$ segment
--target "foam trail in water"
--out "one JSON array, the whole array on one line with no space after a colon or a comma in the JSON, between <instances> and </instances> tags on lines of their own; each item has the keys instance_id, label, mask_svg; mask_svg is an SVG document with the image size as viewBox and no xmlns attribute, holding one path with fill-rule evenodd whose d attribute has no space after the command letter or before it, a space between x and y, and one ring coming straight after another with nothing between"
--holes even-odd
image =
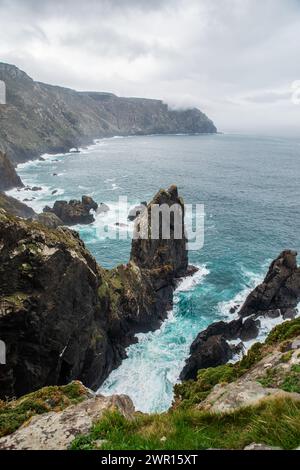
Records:
<instances>
[{"instance_id":1,"label":"foam trail in water","mask_svg":"<svg viewBox=\"0 0 300 470\"><path fill-rule=\"evenodd\" d=\"M201 283L209 272L203 265L196 274L183 280L175 292L174 309L169 313L168 317L159 330L147 333L142 333L137 335L139 342L130 346L127 350L128 357L123 362L119 368L113 371L97 393L108 395L113 393L126 394L131 397L137 410L148 412L158 412L166 410L171 404L173 396L173 387L183 366L185 358L187 357L190 345L195 335L195 331L191 326L191 319L179 315L177 304L180 293L194 288L197 284Z\"/></svg>"}]
</instances>

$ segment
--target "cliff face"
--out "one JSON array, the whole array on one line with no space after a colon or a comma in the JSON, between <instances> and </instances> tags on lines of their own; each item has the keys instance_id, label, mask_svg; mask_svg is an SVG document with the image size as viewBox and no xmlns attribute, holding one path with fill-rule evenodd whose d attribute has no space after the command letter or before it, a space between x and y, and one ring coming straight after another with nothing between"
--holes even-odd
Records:
<instances>
[{"instance_id":1,"label":"cliff face","mask_svg":"<svg viewBox=\"0 0 300 470\"><path fill-rule=\"evenodd\" d=\"M0 149L7 152L14 163L25 161L46 152L58 152L67 151L72 147L90 143L92 139L115 135L155 134L160 133L215 133L216 129L212 121L196 108L183 111L170 110L166 104L158 100L131 98L121 98L109 93L77 92L73 90L49 85L33 81L26 73L11 65L0 63L0 80L5 81L7 93L7 105L0 107Z\"/></svg>"},{"instance_id":2,"label":"cliff face","mask_svg":"<svg viewBox=\"0 0 300 470\"><path fill-rule=\"evenodd\" d=\"M110 271L103 270L88 252L76 233L66 228L50 229L37 222L21 220L0 209L0 339L5 342L7 349L7 364L0 366L0 397L21 395L46 385L64 384L78 378L87 386L97 388L110 372L125 356L125 347L135 341L134 336L136 332L157 328L172 303L175 280L179 272L174 268L180 259L180 274L184 274L181 260L186 258L185 240L161 240L157 249L149 251L147 262L145 250L142 267L136 256L127 264ZM171 191L160 191L154 201L161 201L161 194L168 194L171 201L178 190L173 187ZM157 250L166 253L158 265ZM140 252L139 245L143 241L137 241L134 248L135 253Z\"/></svg>"},{"instance_id":3,"label":"cliff face","mask_svg":"<svg viewBox=\"0 0 300 470\"><path fill-rule=\"evenodd\" d=\"M6 155L0 151L0 191L6 191L11 189L14 187L22 187L23 185L12 164L8 159Z\"/></svg>"}]
</instances>

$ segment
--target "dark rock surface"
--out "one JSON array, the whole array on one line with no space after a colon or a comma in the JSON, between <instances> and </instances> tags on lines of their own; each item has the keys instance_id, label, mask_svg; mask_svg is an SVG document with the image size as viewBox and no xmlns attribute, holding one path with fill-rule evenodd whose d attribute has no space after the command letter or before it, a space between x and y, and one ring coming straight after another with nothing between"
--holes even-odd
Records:
<instances>
[{"instance_id":1,"label":"dark rock surface","mask_svg":"<svg viewBox=\"0 0 300 470\"><path fill-rule=\"evenodd\" d=\"M175 185L166 190L160 190L151 202L147 207L147 211L144 211L135 221L135 228L134 239L132 243L131 258L139 267L143 268L152 269L156 268L159 269L163 266L169 265L173 277L180 277L186 275L188 267L188 254L186 248L186 238L184 232L184 205L182 200L178 195L177 187ZM178 221L181 221L181 228L180 224L176 224L180 231L181 238L175 240L175 223L174 225L175 218L172 213L170 219L163 217L163 220L170 229L170 239L163 239L160 232L157 240L153 236L153 227L151 227L151 235L149 229L149 222L153 208L161 205L165 205L170 207L175 205L178 209Z\"/></svg>"},{"instance_id":2,"label":"dark rock surface","mask_svg":"<svg viewBox=\"0 0 300 470\"><path fill-rule=\"evenodd\" d=\"M283 315L286 310L295 308L300 301L300 267L297 267L297 251L285 250L272 262L263 283L256 287L248 296L245 302L239 312L240 316L245 317L255 314L262 314L271 310L280 310Z\"/></svg>"},{"instance_id":3,"label":"dark rock surface","mask_svg":"<svg viewBox=\"0 0 300 470\"><path fill-rule=\"evenodd\" d=\"M7 344L7 364L0 367L0 398L18 396L47 385L68 383L74 379L79 379L86 385L94 389L98 388L112 370L119 365L126 355L125 347L136 341L135 333L157 328L165 317L173 299L173 293L179 273L183 274L187 261L185 243L179 240L157 240L156 249L165 252L159 265L157 253L152 245L148 254L143 250L142 263L133 255L129 263L108 271L101 268L87 250L76 232L60 227L56 229L48 228L39 223L16 218L0 210L0 324L1 340ZM159 192L154 201L168 197L170 202L178 197L176 188L168 192ZM139 253L143 241L137 240L134 244L133 254Z\"/></svg>"},{"instance_id":4,"label":"dark rock surface","mask_svg":"<svg viewBox=\"0 0 300 470\"><path fill-rule=\"evenodd\" d=\"M97 211L98 205L91 197L87 196L82 196L82 201L77 200L63 201L56 201L52 209L47 206L44 208L44 212L49 213L53 213L66 225L72 226L78 224L89 224L95 221L94 215L89 212L92 210Z\"/></svg>"},{"instance_id":5,"label":"dark rock surface","mask_svg":"<svg viewBox=\"0 0 300 470\"><path fill-rule=\"evenodd\" d=\"M196 379L198 370L205 368L218 366L219 365L225 364L233 357L233 351L224 338L220 335L214 335L205 340L198 343L197 347L194 347L194 351L190 358L186 363L185 366L180 375L180 380L187 380Z\"/></svg>"},{"instance_id":6,"label":"dark rock surface","mask_svg":"<svg viewBox=\"0 0 300 470\"><path fill-rule=\"evenodd\" d=\"M227 352L231 349L231 354L235 353L232 347L227 344L228 348L223 345L226 340L234 340L239 338L243 341L248 341L257 337L259 333L260 323L260 317L278 318L281 314L283 320L295 317L297 312L295 308L300 300L300 269L297 265L296 259L297 253L291 250L285 250L272 262L263 283L256 287L249 295L239 311L239 318L229 322L220 321L212 324L205 330L200 332L192 344L190 350L190 355L186 361L185 366L180 375L180 380L187 380L191 378L196 378L198 368L217 366L226 363ZM208 341L212 338L222 338L222 342L219 345L217 354ZM213 365L208 366L202 366L209 362Z\"/></svg>"},{"instance_id":7,"label":"dark rock surface","mask_svg":"<svg viewBox=\"0 0 300 470\"><path fill-rule=\"evenodd\" d=\"M5 154L0 151L0 191L7 191L15 187L22 187L23 185L21 180L19 176L18 176L14 167ZM2 128L2 122L1 125Z\"/></svg>"},{"instance_id":8,"label":"dark rock surface","mask_svg":"<svg viewBox=\"0 0 300 470\"><path fill-rule=\"evenodd\" d=\"M51 153L68 152L72 147L77 148L92 143L93 139L116 135L162 134L191 133L213 133L217 131L212 121L198 109L172 110L160 100L133 98L122 98L110 93L82 92L33 81L28 75L13 65L0 63L0 80L5 81L7 94L7 105L0 107L0 149L7 152L13 162L23 162L39 156L44 153Z\"/></svg>"}]
</instances>

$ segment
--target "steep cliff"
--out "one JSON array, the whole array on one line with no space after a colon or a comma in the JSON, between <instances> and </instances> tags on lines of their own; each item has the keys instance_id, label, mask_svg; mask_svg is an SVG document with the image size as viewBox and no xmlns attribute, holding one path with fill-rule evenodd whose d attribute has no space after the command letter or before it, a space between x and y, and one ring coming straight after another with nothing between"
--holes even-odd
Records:
<instances>
[{"instance_id":1,"label":"steep cliff","mask_svg":"<svg viewBox=\"0 0 300 470\"><path fill-rule=\"evenodd\" d=\"M133 98L121 98L109 93L80 92L56 86L52 86L33 81L26 73L11 65L0 63L0 80L5 81L7 93L7 105L0 107L0 149L7 152L9 156L14 163L25 161L46 152L57 152L68 151L70 148L89 143L94 139L106 136L169 133L216 133L216 127L199 109L190 109L182 111L172 110L160 100Z\"/></svg>"},{"instance_id":2,"label":"steep cliff","mask_svg":"<svg viewBox=\"0 0 300 470\"><path fill-rule=\"evenodd\" d=\"M15 187L22 187L23 185L20 178L17 174L14 167L7 157L6 154L2 153L0 149L0 191L6 191L11 189Z\"/></svg>"},{"instance_id":3,"label":"steep cliff","mask_svg":"<svg viewBox=\"0 0 300 470\"><path fill-rule=\"evenodd\" d=\"M172 303L173 293L178 275L183 275L187 260L184 240L161 240L156 249L150 250L148 254L143 249L143 265L140 264L137 255L144 240L134 242L133 256L128 264L122 265L111 271L102 269L86 249L76 232L63 228L51 229L35 221L21 220L0 209L0 334L7 347L7 364L0 366L0 397L21 395L46 385L64 384L78 378L87 386L97 388L110 372L125 356L125 347L135 341L134 333L157 328ZM168 191L160 191L154 199L157 202L164 200L167 194L170 204L178 199L177 189L173 187ZM158 252L165 253L159 264Z\"/></svg>"}]
</instances>

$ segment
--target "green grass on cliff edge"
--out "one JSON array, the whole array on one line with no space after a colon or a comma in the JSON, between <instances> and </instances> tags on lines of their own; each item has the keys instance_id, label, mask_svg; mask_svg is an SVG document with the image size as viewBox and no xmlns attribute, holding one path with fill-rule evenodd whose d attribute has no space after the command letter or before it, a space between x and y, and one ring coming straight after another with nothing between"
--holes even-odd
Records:
<instances>
[{"instance_id":1,"label":"green grass on cliff edge","mask_svg":"<svg viewBox=\"0 0 300 470\"><path fill-rule=\"evenodd\" d=\"M99 423L94 426L90 434L76 438L71 445L71 450L91 450L99 448L106 450L198 450L211 448L234 449L241 449L253 442L257 442L286 449L293 449L300 445L300 403L287 399L277 399L263 401L259 406L245 408L236 412L228 414L214 414L191 408L172 410L164 414L146 415L137 414L133 420L127 420L117 412L107 412Z\"/></svg>"},{"instance_id":2,"label":"green grass on cliff edge","mask_svg":"<svg viewBox=\"0 0 300 470\"><path fill-rule=\"evenodd\" d=\"M34 415L41 414L51 411L59 411L73 404L79 403L81 401L86 397L87 390L80 382L74 381L67 385L63 386L53 386L45 387L35 392L33 392L18 399L6 401L0 400L0 437L10 434L17 429Z\"/></svg>"},{"instance_id":3,"label":"green grass on cliff edge","mask_svg":"<svg viewBox=\"0 0 300 470\"><path fill-rule=\"evenodd\" d=\"M175 386L175 406L166 413L147 415L136 413L134 420L127 420L117 412L107 412L102 420L96 424L88 435L80 436L74 440L71 446L71 450L90 450L100 448L104 450L138 450L142 449L155 450L185 450L215 448L230 449L242 449L253 441L284 449L293 449L300 445L300 402L285 398L267 399L257 406L244 408L232 413L224 414L215 414L196 409L195 405L205 399L216 384L232 382L243 375L271 351L274 345L290 340L299 334L300 318L284 323L274 328L267 338L265 344L256 343L239 362L199 371L197 380L184 382ZM294 368L290 377L286 379L282 387L286 391L298 391L299 379L299 369Z\"/></svg>"}]
</instances>

